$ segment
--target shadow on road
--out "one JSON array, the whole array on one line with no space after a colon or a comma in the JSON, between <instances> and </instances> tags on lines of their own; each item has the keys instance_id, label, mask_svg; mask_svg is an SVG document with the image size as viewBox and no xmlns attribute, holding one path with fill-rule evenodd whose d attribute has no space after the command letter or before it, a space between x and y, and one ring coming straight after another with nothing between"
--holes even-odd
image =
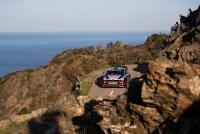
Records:
<instances>
[{"instance_id":1,"label":"shadow on road","mask_svg":"<svg viewBox=\"0 0 200 134\"><path fill-rule=\"evenodd\" d=\"M136 77L131 79L129 83L128 93L127 96L128 102L130 102L143 105L143 102L141 97L142 87L144 80L146 76L147 75L141 75L140 77ZM147 72L148 68L148 64L146 63L142 64L138 64L137 67L133 68L133 71L140 72L138 73L145 74Z\"/></svg>"},{"instance_id":2,"label":"shadow on road","mask_svg":"<svg viewBox=\"0 0 200 134\"><path fill-rule=\"evenodd\" d=\"M128 90L127 97L127 101L130 102L138 104L143 104L142 97L141 99L142 86L144 81L139 79L140 78L135 78L131 79Z\"/></svg>"},{"instance_id":3,"label":"shadow on road","mask_svg":"<svg viewBox=\"0 0 200 134\"><path fill-rule=\"evenodd\" d=\"M142 74L146 73L146 72L148 69L148 63L144 63L142 64L138 64L137 67L133 68L134 71L139 72Z\"/></svg>"},{"instance_id":4,"label":"shadow on road","mask_svg":"<svg viewBox=\"0 0 200 134\"><path fill-rule=\"evenodd\" d=\"M96 79L95 84L99 87L101 87L102 84L101 83L102 78L103 80L103 76L100 76Z\"/></svg>"}]
</instances>

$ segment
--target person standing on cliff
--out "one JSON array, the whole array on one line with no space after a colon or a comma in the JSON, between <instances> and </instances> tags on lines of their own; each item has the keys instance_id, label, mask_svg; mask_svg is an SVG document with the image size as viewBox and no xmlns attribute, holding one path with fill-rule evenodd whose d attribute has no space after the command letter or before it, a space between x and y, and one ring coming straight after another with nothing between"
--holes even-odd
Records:
<instances>
[{"instance_id":1,"label":"person standing on cliff","mask_svg":"<svg viewBox=\"0 0 200 134\"><path fill-rule=\"evenodd\" d=\"M187 16L189 19L192 15L192 11L190 7L188 10L189 11Z\"/></svg>"},{"instance_id":2,"label":"person standing on cliff","mask_svg":"<svg viewBox=\"0 0 200 134\"><path fill-rule=\"evenodd\" d=\"M189 22L190 18L192 17L192 13L193 13L190 7L188 10L189 11L187 16L187 20L185 21Z\"/></svg>"},{"instance_id":3,"label":"person standing on cliff","mask_svg":"<svg viewBox=\"0 0 200 134\"><path fill-rule=\"evenodd\" d=\"M174 30L175 33L175 30L176 32L179 26L178 22L176 22L174 26L171 26L171 35Z\"/></svg>"}]
</instances>

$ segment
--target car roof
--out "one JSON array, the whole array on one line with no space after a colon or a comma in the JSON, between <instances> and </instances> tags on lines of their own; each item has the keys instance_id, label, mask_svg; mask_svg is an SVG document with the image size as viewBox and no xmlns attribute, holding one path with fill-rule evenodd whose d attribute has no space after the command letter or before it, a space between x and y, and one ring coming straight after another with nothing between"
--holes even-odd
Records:
<instances>
[{"instance_id":1,"label":"car roof","mask_svg":"<svg viewBox=\"0 0 200 134\"><path fill-rule=\"evenodd\" d=\"M125 70L126 68L121 66L117 66L115 67L111 67L107 70L114 70L112 71L116 70L115 71L121 70Z\"/></svg>"}]
</instances>

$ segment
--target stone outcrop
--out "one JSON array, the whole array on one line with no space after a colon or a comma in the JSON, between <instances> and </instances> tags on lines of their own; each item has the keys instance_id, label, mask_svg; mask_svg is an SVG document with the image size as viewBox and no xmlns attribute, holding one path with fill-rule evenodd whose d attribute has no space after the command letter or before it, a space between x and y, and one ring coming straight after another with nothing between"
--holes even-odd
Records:
<instances>
[{"instance_id":1,"label":"stone outcrop","mask_svg":"<svg viewBox=\"0 0 200 134\"><path fill-rule=\"evenodd\" d=\"M176 35L178 34L172 35L168 38L174 38L174 40L172 44L168 44L164 50L160 52L161 56L164 56L170 59L178 60L178 61L190 63L200 64L199 56L200 54L200 42L198 41L199 39L200 34L200 30L198 30L200 27L199 25L199 27L191 29L191 30L182 34L178 36ZM169 40L166 41L169 43Z\"/></svg>"},{"instance_id":2,"label":"stone outcrop","mask_svg":"<svg viewBox=\"0 0 200 134\"><path fill-rule=\"evenodd\" d=\"M175 55L178 57L178 61L182 62L193 63L200 64L200 44L196 43L193 43L195 44L191 44L190 46L185 46L179 49L177 53L175 53L179 55Z\"/></svg>"},{"instance_id":3,"label":"stone outcrop","mask_svg":"<svg viewBox=\"0 0 200 134\"><path fill-rule=\"evenodd\" d=\"M200 90L200 65L194 65L161 59L158 59L149 63L149 70L147 74L147 81L143 84L142 89L141 97L143 102L146 106L142 108L147 110L147 114L143 118L146 123L144 124L151 124L149 130L156 131L156 127L165 128L161 125L170 125L166 123L175 123L184 113L193 103L199 100ZM131 108L135 111L135 107L137 110L137 105ZM176 133L176 130L171 129L170 131ZM169 131L168 129L164 131ZM189 133L190 131L186 132ZM147 108L150 107L150 109ZM142 113L144 113L140 111Z\"/></svg>"},{"instance_id":4,"label":"stone outcrop","mask_svg":"<svg viewBox=\"0 0 200 134\"><path fill-rule=\"evenodd\" d=\"M197 10L193 11L193 13L192 17L188 19L188 22L181 25L175 33L168 35L168 36L163 44L163 49L160 53L160 55L164 56L170 59L174 59L182 62L186 62L191 63L200 64L199 56L200 50L199 48L200 44L200 6Z\"/></svg>"},{"instance_id":5,"label":"stone outcrop","mask_svg":"<svg viewBox=\"0 0 200 134\"><path fill-rule=\"evenodd\" d=\"M111 133L128 134L134 133L138 134L143 133L190 133L193 131L199 132L198 127L196 127L200 121L199 117L198 119L190 118L191 114L198 114L199 110L197 106L197 111L193 111L193 113L191 113L190 109L193 104L199 101L200 89L200 65L189 64L185 63L180 63L176 61L172 61L162 58L157 60L149 62L149 69L147 75L143 78L142 83L142 88L131 88L132 92L129 91L129 96L140 93L140 96L138 96L139 101L137 101L126 98L126 95L122 95L115 99L104 99L98 102L98 105L94 106L93 112L97 112L102 118L97 124L102 128L103 132L107 134ZM184 121L182 120L187 121L182 126L178 126ZM193 130L193 126L195 126L195 130ZM137 82L132 84L137 84ZM188 114L187 111L190 111Z\"/></svg>"}]
</instances>

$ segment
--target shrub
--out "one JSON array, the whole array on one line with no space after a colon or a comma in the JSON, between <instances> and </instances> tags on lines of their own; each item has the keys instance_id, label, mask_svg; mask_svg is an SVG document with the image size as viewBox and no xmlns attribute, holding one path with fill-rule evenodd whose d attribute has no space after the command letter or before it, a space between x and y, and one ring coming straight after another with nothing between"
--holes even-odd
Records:
<instances>
[{"instance_id":1,"label":"shrub","mask_svg":"<svg viewBox=\"0 0 200 134\"><path fill-rule=\"evenodd\" d=\"M69 110L68 110L64 112L65 117L69 120L71 120L72 119L74 115L73 111Z\"/></svg>"},{"instance_id":2,"label":"shrub","mask_svg":"<svg viewBox=\"0 0 200 134\"><path fill-rule=\"evenodd\" d=\"M75 61L75 57L68 57L70 58L66 59L66 64L70 64L69 65L73 63Z\"/></svg>"},{"instance_id":3,"label":"shrub","mask_svg":"<svg viewBox=\"0 0 200 134\"><path fill-rule=\"evenodd\" d=\"M58 64L58 65L62 63L62 61L58 59L54 59L53 58L52 63L57 64Z\"/></svg>"},{"instance_id":4,"label":"shrub","mask_svg":"<svg viewBox=\"0 0 200 134\"><path fill-rule=\"evenodd\" d=\"M111 66L115 66L124 65L120 63L122 62L115 60L111 60L110 62L109 60L109 65Z\"/></svg>"},{"instance_id":5,"label":"shrub","mask_svg":"<svg viewBox=\"0 0 200 134\"><path fill-rule=\"evenodd\" d=\"M74 92L72 93L75 98L76 98L81 95L82 95L82 94L81 90L74 90L76 91L72 91Z\"/></svg>"},{"instance_id":6,"label":"shrub","mask_svg":"<svg viewBox=\"0 0 200 134\"><path fill-rule=\"evenodd\" d=\"M116 125L121 123L121 119L120 116L116 115L114 115L112 120L113 124L115 124Z\"/></svg>"},{"instance_id":7,"label":"shrub","mask_svg":"<svg viewBox=\"0 0 200 134\"><path fill-rule=\"evenodd\" d=\"M2 130L0 130L0 134L10 134L20 130L26 128L27 124L27 121L23 122L16 124L18 123L13 122L6 128Z\"/></svg>"},{"instance_id":8,"label":"shrub","mask_svg":"<svg viewBox=\"0 0 200 134\"><path fill-rule=\"evenodd\" d=\"M18 115L21 115L28 114L28 111L26 107L24 107L19 111Z\"/></svg>"}]
</instances>

